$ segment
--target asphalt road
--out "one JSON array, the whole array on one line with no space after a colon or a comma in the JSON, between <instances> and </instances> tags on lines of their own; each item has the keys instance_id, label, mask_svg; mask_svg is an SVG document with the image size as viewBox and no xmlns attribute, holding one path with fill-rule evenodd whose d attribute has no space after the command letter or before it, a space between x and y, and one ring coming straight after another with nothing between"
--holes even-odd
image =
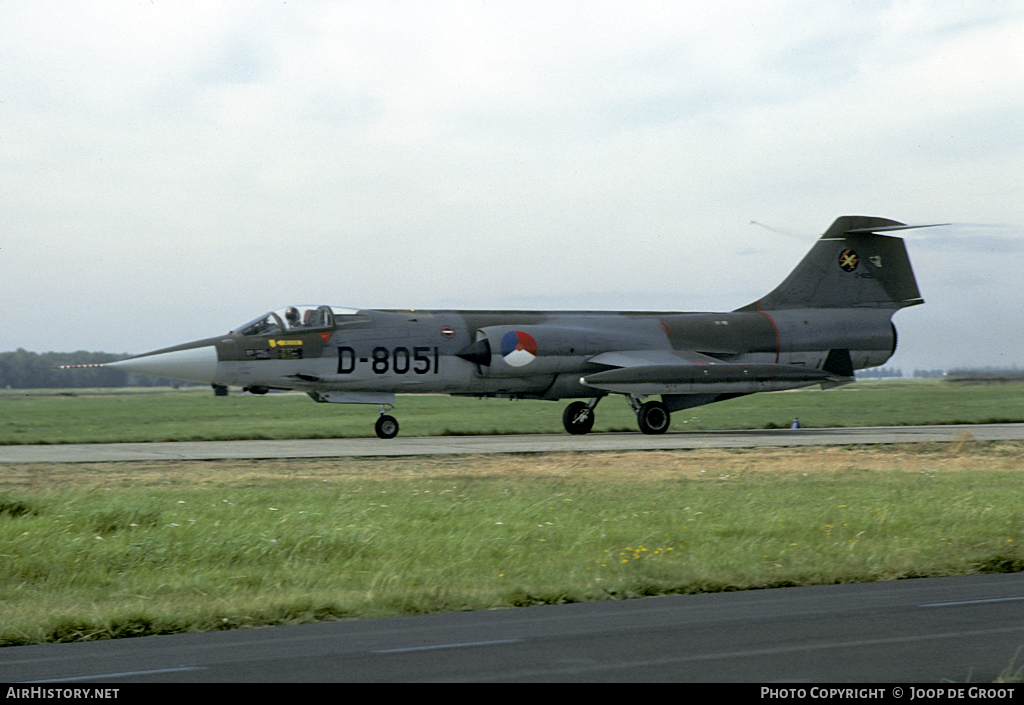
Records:
<instances>
[{"instance_id":1,"label":"asphalt road","mask_svg":"<svg viewBox=\"0 0 1024 705\"><path fill-rule=\"evenodd\" d=\"M937 683L943 680L989 684L1010 665L1024 639L1024 574L940 578L682 596L352 621L224 632L162 636L89 643L0 648L0 681L90 685L141 682L291 682L564 681L587 682L657 681L785 683Z\"/></svg>"},{"instance_id":2,"label":"asphalt road","mask_svg":"<svg viewBox=\"0 0 1024 705\"><path fill-rule=\"evenodd\" d=\"M577 437L569 434L441 437L400 437L390 440L372 438L250 441L41 445L0 446L0 463L51 462L63 463L138 460L190 460L440 455L450 454L615 451L663 449L728 448L768 446L879 444L925 442L954 442L968 435L977 440L1024 440L1024 424L993 424L987 425L913 426L889 427L720 431L670 433L660 436L649 436L638 433L600 433Z\"/></svg>"}]
</instances>

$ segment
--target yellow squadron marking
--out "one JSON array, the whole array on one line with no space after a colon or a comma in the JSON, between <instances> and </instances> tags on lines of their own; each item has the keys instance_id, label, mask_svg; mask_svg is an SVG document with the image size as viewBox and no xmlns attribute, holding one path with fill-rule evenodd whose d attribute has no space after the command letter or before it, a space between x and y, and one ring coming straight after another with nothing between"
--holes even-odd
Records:
<instances>
[{"instance_id":1,"label":"yellow squadron marking","mask_svg":"<svg viewBox=\"0 0 1024 705\"><path fill-rule=\"evenodd\" d=\"M840 267L845 271L849 272L854 270L858 263L858 258L856 252L851 249L846 249L840 254L839 261Z\"/></svg>"}]
</instances>

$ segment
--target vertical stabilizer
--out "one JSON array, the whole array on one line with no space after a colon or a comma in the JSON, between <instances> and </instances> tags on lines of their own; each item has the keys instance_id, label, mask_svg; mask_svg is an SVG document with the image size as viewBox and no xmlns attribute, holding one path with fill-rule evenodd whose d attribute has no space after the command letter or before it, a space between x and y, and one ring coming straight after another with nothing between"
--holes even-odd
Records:
<instances>
[{"instance_id":1,"label":"vertical stabilizer","mask_svg":"<svg viewBox=\"0 0 1024 705\"><path fill-rule=\"evenodd\" d=\"M896 309L923 303L902 238L878 234L883 232L931 226L923 225L908 225L884 218L860 216L843 216L838 218L793 271L777 288L759 300L738 310L742 311L794 309L799 308L877 308Z\"/></svg>"}]
</instances>

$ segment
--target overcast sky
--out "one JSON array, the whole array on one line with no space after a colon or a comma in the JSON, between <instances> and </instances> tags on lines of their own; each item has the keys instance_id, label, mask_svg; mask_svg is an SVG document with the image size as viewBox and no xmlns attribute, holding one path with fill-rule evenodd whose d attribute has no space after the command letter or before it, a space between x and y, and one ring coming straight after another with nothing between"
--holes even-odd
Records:
<instances>
[{"instance_id":1,"label":"overcast sky","mask_svg":"<svg viewBox=\"0 0 1024 705\"><path fill-rule=\"evenodd\" d=\"M905 234L925 304L896 314L901 346L889 365L905 369L1024 363L1024 2L958 1L531 2L499 0L387 2L107 0L103 2L0 2L0 276L6 337L0 350L140 352L226 332L266 311L297 303L355 307L732 310L755 300L779 283L838 215L875 215L910 223L955 223Z\"/></svg>"}]
</instances>

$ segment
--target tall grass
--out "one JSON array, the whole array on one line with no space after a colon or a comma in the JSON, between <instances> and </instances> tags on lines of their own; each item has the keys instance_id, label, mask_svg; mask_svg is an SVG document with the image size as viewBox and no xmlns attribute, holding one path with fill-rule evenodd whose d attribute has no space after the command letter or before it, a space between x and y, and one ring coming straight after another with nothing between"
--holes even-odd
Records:
<instances>
[{"instance_id":1,"label":"tall grass","mask_svg":"<svg viewBox=\"0 0 1024 705\"><path fill-rule=\"evenodd\" d=\"M742 469L755 455L736 465L714 467L695 477L662 477L649 481L594 479L574 470L546 475L519 471L475 476L471 459L407 467L402 479L320 472L259 479L227 476L206 484L152 481L136 488L25 486L0 493L0 645L89 639L331 619L631 597L1024 569L1023 492L1018 473L982 469L957 472L870 472L853 465L829 474L805 473L798 452L789 471L765 473Z\"/></svg>"}]
</instances>

